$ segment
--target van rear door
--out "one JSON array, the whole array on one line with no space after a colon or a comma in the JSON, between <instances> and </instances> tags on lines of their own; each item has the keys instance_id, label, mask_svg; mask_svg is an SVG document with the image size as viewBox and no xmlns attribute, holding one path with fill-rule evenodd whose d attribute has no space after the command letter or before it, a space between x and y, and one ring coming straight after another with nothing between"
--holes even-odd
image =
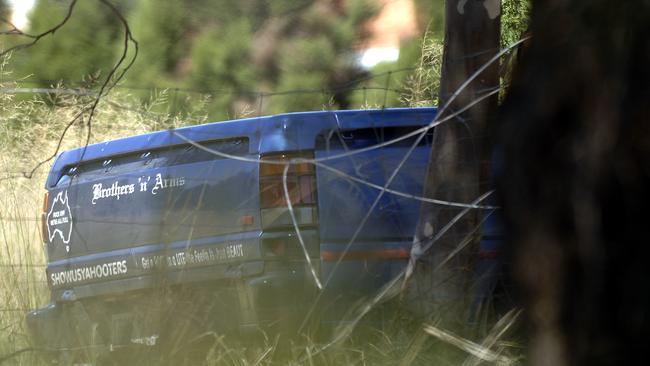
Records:
<instances>
[{"instance_id":1,"label":"van rear door","mask_svg":"<svg viewBox=\"0 0 650 366\"><path fill-rule=\"evenodd\" d=\"M420 207L419 201L394 195L390 193L384 193L373 210L373 204L380 194L380 190L350 179L323 167L317 167L322 269L323 282L327 283L326 298L330 297L333 317L347 309L336 309L337 299L346 295L353 299L371 295L403 269L409 256ZM382 187L398 167L415 141L415 137L386 146L359 153L353 151L367 148L403 135L421 126L411 127L381 127L342 131L331 134L328 138L322 137L317 145L316 158L323 158L352 153L348 156L322 162L357 179ZM430 136L427 135L404 162L389 187L393 190L416 195L421 195L430 149Z\"/></svg>"},{"instance_id":2,"label":"van rear door","mask_svg":"<svg viewBox=\"0 0 650 366\"><path fill-rule=\"evenodd\" d=\"M60 176L49 191L49 207L47 220L49 265L48 278L53 288L65 288L103 280L142 276L155 268L181 269L231 263L260 258L258 239L260 229L258 164L223 158L188 144L177 144L112 156L62 168ZM239 137L202 142L207 148L233 155L255 157L250 151L248 137Z\"/></svg>"}]
</instances>

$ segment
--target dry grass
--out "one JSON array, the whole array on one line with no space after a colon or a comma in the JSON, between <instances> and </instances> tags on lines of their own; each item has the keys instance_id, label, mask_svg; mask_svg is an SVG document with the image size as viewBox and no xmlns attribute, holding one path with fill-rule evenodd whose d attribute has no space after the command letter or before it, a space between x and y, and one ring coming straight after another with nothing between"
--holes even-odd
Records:
<instances>
[{"instance_id":1,"label":"dry grass","mask_svg":"<svg viewBox=\"0 0 650 366\"><path fill-rule=\"evenodd\" d=\"M45 179L51 163L49 159L59 151L84 145L87 141L91 143L183 125L187 120L198 124L206 121L199 107L190 118L183 120L177 117L153 113L156 108L166 103L166 92L162 91L153 96L151 103L143 107L134 105L128 95L118 95L114 93L100 103L90 126L92 133L88 134L89 129L87 108L93 100L93 96L58 96L42 95L27 99L21 99L12 94L0 93L0 351L0 357L25 348L29 346L24 320L27 311L38 308L49 302L49 295L45 278L45 256L42 245L40 219ZM0 65L0 88L15 88L21 86L14 83L2 83L4 79L10 78L10 74L4 71L4 65ZM34 358L27 353L12 361L21 364L33 364Z\"/></svg>"},{"instance_id":2,"label":"dry grass","mask_svg":"<svg viewBox=\"0 0 650 366\"><path fill-rule=\"evenodd\" d=\"M443 45L441 41L435 37L430 32L426 32L422 40L420 60L413 74L408 77L405 86L405 92L401 97L401 101L406 105L413 107L422 107L438 105L438 97L440 85L440 78L442 66L443 54Z\"/></svg>"}]
</instances>

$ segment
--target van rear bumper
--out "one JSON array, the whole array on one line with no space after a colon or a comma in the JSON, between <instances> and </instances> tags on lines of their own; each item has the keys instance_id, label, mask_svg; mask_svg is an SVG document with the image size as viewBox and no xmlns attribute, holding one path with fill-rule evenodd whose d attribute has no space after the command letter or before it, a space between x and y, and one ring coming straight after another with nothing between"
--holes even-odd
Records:
<instances>
[{"instance_id":1,"label":"van rear bumper","mask_svg":"<svg viewBox=\"0 0 650 366\"><path fill-rule=\"evenodd\" d=\"M67 325L62 320L62 315L61 306L56 304L49 304L43 308L29 312L26 316L26 322L28 330L33 346L38 349L56 349L65 348L65 342L66 336L69 330Z\"/></svg>"},{"instance_id":2,"label":"van rear bumper","mask_svg":"<svg viewBox=\"0 0 650 366\"><path fill-rule=\"evenodd\" d=\"M246 295L250 296L251 307L247 309L245 301L239 301L242 308L242 319L239 329L242 336L250 336L256 333L268 333L275 334L280 333L291 336L297 332L315 301L317 294L317 289L305 263L297 261L286 263L267 263L268 269L263 275L247 280L245 289L239 291L239 296Z\"/></svg>"},{"instance_id":3,"label":"van rear bumper","mask_svg":"<svg viewBox=\"0 0 650 366\"><path fill-rule=\"evenodd\" d=\"M199 271L195 268L180 275L171 276L169 291L161 291L160 287L151 287L152 279L134 278L76 287L65 292L56 292L53 303L42 308L28 313L26 319L33 345L40 349L57 350L87 346L110 348L114 346L139 346L138 341L158 337L161 342L168 338L166 333L185 326L175 326L169 322L192 322L190 328L198 334L209 331L246 336L279 332L290 335L295 334L316 296L316 289L304 263L299 261L267 262L251 262L249 266L241 266L238 275L215 279L208 271ZM147 324L147 318L161 319L161 324ZM161 314L152 316L156 311Z\"/></svg>"}]
</instances>

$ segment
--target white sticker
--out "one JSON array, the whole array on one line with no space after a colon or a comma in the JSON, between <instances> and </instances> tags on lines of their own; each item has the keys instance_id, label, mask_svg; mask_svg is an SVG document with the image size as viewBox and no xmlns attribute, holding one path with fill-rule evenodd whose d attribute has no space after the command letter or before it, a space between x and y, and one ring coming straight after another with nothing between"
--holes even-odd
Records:
<instances>
[{"instance_id":1,"label":"white sticker","mask_svg":"<svg viewBox=\"0 0 650 366\"><path fill-rule=\"evenodd\" d=\"M67 193L67 189L58 193L51 205L50 210L46 218L48 231L48 236L50 243L53 243L54 238L58 235L65 246L66 252L70 252L70 245L69 245L73 222Z\"/></svg>"}]
</instances>

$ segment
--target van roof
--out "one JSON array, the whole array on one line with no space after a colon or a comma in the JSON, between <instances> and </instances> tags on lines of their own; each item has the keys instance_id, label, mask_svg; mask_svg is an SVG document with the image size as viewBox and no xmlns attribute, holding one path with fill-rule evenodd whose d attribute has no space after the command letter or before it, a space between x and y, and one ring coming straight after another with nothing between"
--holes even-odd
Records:
<instances>
[{"instance_id":1,"label":"van roof","mask_svg":"<svg viewBox=\"0 0 650 366\"><path fill-rule=\"evenodd\" d=\"M437 108L390 108L392 109L324 111L290 113L218 122L161 131L118 139L98 143L62 152L54 162L46 183L46 187L52 187L61 175L63 169L84 163L113 157L158 149L163 147L186 144L185 138L199 143L230 138L249 138L250 153L266 154L271 152L306 150L314 149L316 137L328 130L349 130L362 128L412 126L425 125L431 122L437 112Z\"/></svg>"}]
</instances>

